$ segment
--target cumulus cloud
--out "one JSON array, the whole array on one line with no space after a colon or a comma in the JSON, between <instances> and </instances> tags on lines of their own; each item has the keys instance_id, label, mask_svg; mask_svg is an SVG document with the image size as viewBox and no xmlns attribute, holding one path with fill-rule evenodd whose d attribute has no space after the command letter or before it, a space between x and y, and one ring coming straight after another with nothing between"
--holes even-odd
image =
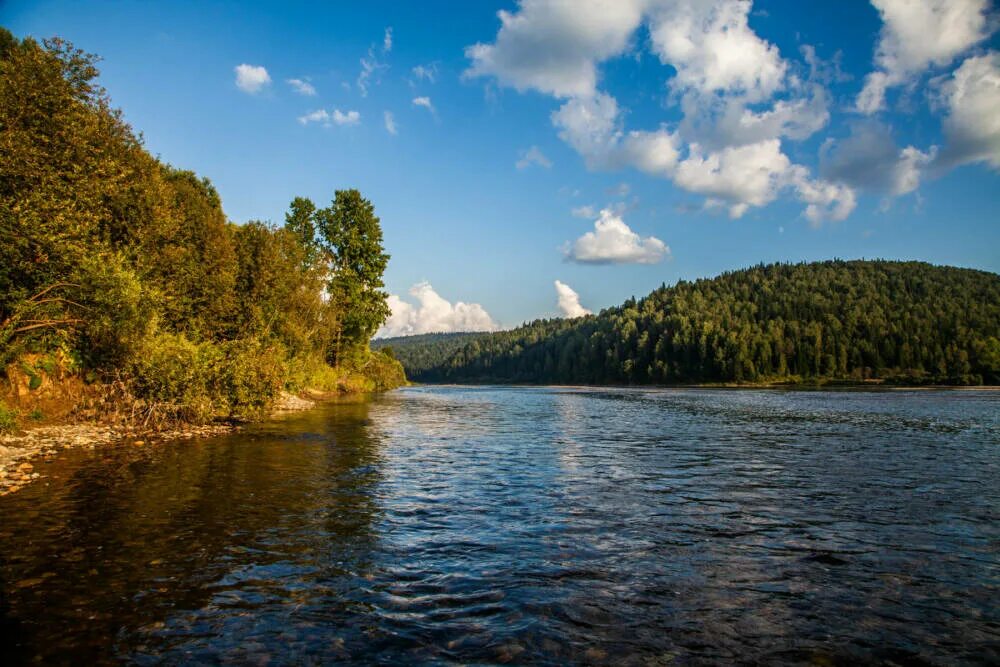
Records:
<instances>
[{"instance_id":1,"label":"cumulus cloud","mask_svg":"<svg viewBox=\"0 0 1000 667\"><path fill-rule=\"evenodd\" d=\"M602 264L621 263L654 264L669 256L670 250L668 246L656 237L651 236L643 238L629 228L620 215L607 208L601 210L599 216L594 225L594 231L588 232L564 248L565 256L571 261L587 264Z\"/></svg>"},{"instance_id":2,"label":"cumulus cloud","mask_svg":"<svg viewBox=\"0 0 1000 667\"><path fill-rule=\"evenodd\" d=\"M891 198L915 190L928 170L936 166L986 160L996 167L995 78L996 63L993 54L973 58L940 87L941 107L945 109L945 148L905 146L850 137L825 144L819 176L790 158L786 145L808 139L830 125L831 97L826 85L849 79L839 70L838 55L825 62L810 45L800 46L798 63L784 59L777 46L757 35L750 26L751 0L520 0L514 10L499 12L500 26L493 42L469 45L467 77L492 77L498 83L521 91L536 90L560 101L549 117L560 139L578 152L589 170L635 169L673 182L677 187L705 197L706 207L724 207L734 219L787 195L804 204L803 216L812 224L845 218L856 208L858 192L867 189ZM880 108L885 88L903 83L929 67L946 65L991 34L995 22L987 16L989 0L874 0L884 20L871 77L858 107ZM628 110L600 86L600 66L607 60L647 48L670 70L665 77L668 104L680 111L680 119L643 128L627 127Z\"/></svg>"},{"instance_id":3,"label":"cumulus cloud","mask_svg":"<svg viewBox=\"0 0 1000 667\"><path fill-rule=\"evenodd\" d=\"M740 218L750 206L763 206L774 200L784 182L784 176L791 166L789 159L781 152L779 140L774 139L748 145L726 148L718 152L703 154L697 145L692 145L689 157L677 165L675 182L686 190L728 202L730 217Z\"/></svg>"},{"instance_id":4,"label":"cumulus cloud","mask_svg":"<svg viewBox=\"0 0 1000 667\"><path fill-rule=\"evenodd\" d=\"M436 113L435 108L430 98L426 96L421 96L413 98L412 102L413 106L422 107L428 109L432 114Z\"/></svg>"},{"instance_id":5,"label":"cumulus cloud","mask_svg":"<svg viewBox=\"0 0 1000 667\"><path fill-rule=\"evenodd\" d=\"M941 87L941 98L947 111L944 126L946 144L941 153L938 167L947 168L960 164L985 161L994 169L1000 169L1000 74L1000 52L991 51L983 55L968 58Z\"/></svg>"},{"instance_id":6,"label":"cumulus cloud","mask_svg":"<svg viewBox=\"0 0 1000 667\"><path fill-rule=\"evenodd\" d=\"M534 89L560 97L584 97L593 94L597 81L596 63L626 51L631 36L641 22L644 0L576 0L572 1L522 0L517 12L498 11L501 27L493 44L480 43L467 47L465 53L472 63L465 73L466 77L489 76L520 91Z\"/></svg>"},{"instance_id":7,"label":"cumulus cloud","mask_svg":"<svg viewBox=\"0 0 1000 667\"><path fill-rule=\"evenodd\" d=\"M288 79L287 82L296 93L306 96L315 96L317 92L314 86L306 80L294 78L292 79Z\"/></svg>"},{"instance_id":8,"label":"cumulus cloud","mask_svg":"<svg viewBox=\"0 0 1000 667\"><path fill-rule=\"evenodd\" d=\"M410 288L409 293L417 303L410 303L395 295L390 295L387 300L391 314L385 323L376 334L376 338L443 332L474 331L490 331L498 329L499 325L480 304L459 302L451 303L439 295L427 281L415 284Z\"/></svg>"},{"instance_id":9,"label":"cumulus cloud","mask_svg":"<svg viewBox=\"0 0 1000 667\"><path fill-rule=\"evenodd\" d=\"M795 165L790 171L790 182L796 193L798 199L807 205L803 215L815 229L827 220L841 221L847 218L856 206L856 194L853 188L846 185L821 179L811 179L807 169Z\"/></svg>"},{"instance_id":10,"label":"cumulus cloud","mask_svg":"<svg viewBox=\"0 0 1000 667\"><path fill-rule=\"evenodd\" d=\"M802 140L828 124L827 95L821 85L795 82L795 94L767 105L748 106L786 88L788 67L776 48L753 33L748 24L749 2L742 0L699 2L692 0L657 0L615 3L608 22L602 22L603 4L549 3L523 1L517 14L501 12L501 28L493 45L469 47L470 75L490 75L518 89L532 88L566 99L550 116L560 138L582 156L588 168L611 170L629 167L670 180L682 188L728 204L731 216L740 217L750 206L763 206L774 200L783 188L795 185L787 177L792 165L781 149L780 137ZM675 130L666 125L650 130L626 130L623 111L614 97L597 89L596 63L627 50L632 33L646 16L653 51L677 72L669 84L681 97L686 120Z\"/></svg>"},{"instance_id":11,"label":"cumulus cloud","mask_svg":"<svg viewBox=\"0 0 1000 667\"><path fill-rule=\"evenodd\" d=\"M345 112L335 109L331 112L320 109L304 115L298 118L299 123L305 125L312 123L318 123L328 127L334 125L342 126L357 125L360 121L360 113L355 110Z\"/></svg>"},{"instance_id":12,"label":"cumulus cloud","mask_svg":"<svg viewBox=\"0 0 1000 667\"><path fill-rule=\"evenodd\" d=\"M757 36L749 27L748 16L751 6L750 0L676 0L667 2L653 2L653 10L649 28L653 49L663 63L674 67L677 73L670 83L675 90L693 90L703 94L724 93L739 94L754 102L765 99L782 87L787 68L776 47Z\"/></svg>"},{"instance_id":13,"label":"cumulus cloud","mask_svg":"<svg viewBox=\"0 0 1000 667\"><path fill-rule=\"evenodd\" d=\"M387 132L392 135L397 135L398 131L395 121L394 116L390 111L386 110L383 113L384 126Z\"/></svg>"},{"instance_id":14,"label":"cumulus cloud","mask_svg":"<svg viewBox=\"0 0 1000 667\"><path fill-rule=\"evenodd\" d=\"M524 169L533 165L537 165L546 168L550 168L552 163L537 146L532 145L529 149L522 151L519 160L515 163L516 169Z\"/></svg>"},{"instance_id":15,"label":"cumulus cloud","mask_svg":"<svg viewBox=\"0 0 1000 667\"><path fill-rule=\"evenodd\" d=\"M251 94L255 94L271 83L271 79L265 67L246 64L240 64L234 68L236 76L235 82L237 87L244 92Z\"/></svg>"},{"instance_id":16,"label":"cumulus cloud","mask_svg":"<svg viewBox=\"0 0 1000 667\"><path fill-rule=\"evenodd\" d=\"M582 206L576 207L571 210L571 214L575 217L589 219L593 218L598 214L592 205L584 205Z\"/></svg>"},{"instance_id":17,"label":"cumulus cloud","mask_svg":"<svg viewBox=\"0 0 1000 667\"><path fill-rule=\"evenodd\" d=\"M576 318L593 313L581 305L578 293L568 285L556 279L554 283L557 295L558 302L558 306L564 317L571 318Z\"/></svg>"},{"instance_id":18,"label":"cumulus cloud","mask_svg":"<svg viewBox=\"0 0 1000 667\"><path fill-rule=\"evenodd\" d=\"M882 18L883 24L874 59L877 69L866 77L864 86L856 101L856 110L870 115L885 108L885 95L888 88L901 84L932 66L946 66L961 54L988 37L992 29L987 16L990 0L923 0L916 2L909 0L871 0Z\"/></svg>"}]
</instances>

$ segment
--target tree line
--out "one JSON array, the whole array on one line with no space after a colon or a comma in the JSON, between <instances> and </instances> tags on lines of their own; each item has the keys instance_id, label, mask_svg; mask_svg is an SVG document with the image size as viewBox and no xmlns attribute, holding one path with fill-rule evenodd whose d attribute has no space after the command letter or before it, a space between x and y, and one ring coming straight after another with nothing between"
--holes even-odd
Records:
<instances>
[{"instance_id":1,"label":"tree line","mask_svg":"<svg viewBox=\"0 0 1000 667\"><path fill-rule=\"evenodd\" d=\"M876 261L831 261L815 263L760 265L711 278L661 287L647 296L584 318L538 320L509 331L475 335L467 339L432 339L409 346L400 339L387 341L412 378L423 382L502 382L572 384L653 384L854 381L877 380L907 384L1000 384L1000 276L993 273L914 262Z\"/></svg>"},{"instance_id":2,"label":"tree line","mask_svg":"<svg viewBox=\"0 0 1000 667\"><path fill-rule=\"evenodd\" d=\"M42 358L68 372L80 372L92 381L117 382L143 403L192 420L218 416L251 417L266 409L281 390L315 386L333 388L346 382L358 390L384 388L404 382L398 362L369 350L368 340L389 314L382 278L389 256L383 250L380 222L372 205L356 190L338 190L323 209L306 198L294 198L282 225L257 221L237 226L226 218L218 192L208 179L153 158L98 84L97 58L60 39L18 39L0 27L0 273L0 370Z\"/></svg>"}]
</instances>

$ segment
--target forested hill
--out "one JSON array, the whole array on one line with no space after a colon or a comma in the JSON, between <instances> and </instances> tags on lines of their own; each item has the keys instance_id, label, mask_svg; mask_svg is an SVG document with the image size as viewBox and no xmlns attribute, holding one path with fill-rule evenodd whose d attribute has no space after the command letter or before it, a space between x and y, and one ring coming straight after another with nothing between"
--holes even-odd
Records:
<instances>
[{"instance_id":1,"label":"forested hill","mask_svg":"<svg viewBox=\"0 0 1000 667\"><path fill-rule=\"evenodd\" d=\"M401 361L409 376L422 375L446 363L454 353L475 339L489 335L487 332L450 332L409 335L389 338L376 339L371 342L371 349L385 352Z\"/></svg>"},{"instance_id":2,"label":"forested hill","mask_svg":"<svg viewBox=\"0 0 1000 667\"><path fill-rule=\"evenodd\" d=\"M662 384L881 379L899 383L1000 384L1000 276L992 273L913 262L869 261L830 261L818 263L761 265L712 278L661 287L645 298L578 319L539 320L513 330L475 336L444 356L439 352L453 340L428 339L423 346L389 341L412 379L425 382L502 382L572 384ZM441 357L429 368L424 361Z\"/></svg>"}]
</instances>

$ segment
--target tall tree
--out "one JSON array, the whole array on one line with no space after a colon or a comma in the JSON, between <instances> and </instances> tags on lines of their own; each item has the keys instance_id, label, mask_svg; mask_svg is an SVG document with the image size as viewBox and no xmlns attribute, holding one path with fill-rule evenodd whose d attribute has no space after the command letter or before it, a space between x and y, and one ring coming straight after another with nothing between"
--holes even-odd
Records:
<instances>
[{"instance_id":1,"label":"tall tree","mask_svg":"<svg viewBox=\"0 0 1000 667\"><path fill-rule=\"evenodd\" d=\"M380 222L370 201L362 197L358 189L337 190L331 206L315 212L316 225L321 235L321 242L330 255L332 274L328 284L329 296L337 306L340 319L337 338L332 353L333 361L338 364L346 357L356 354L359 349L366 349L368 341L390 313L382 277L389 258L383 248Z\"/></svg>"},{"instance_id":2,"label":"tall tree","mask_svg":"<svg viewBox=\"0 0 1000 667\"><path fill-rule=\"evenodd\" d=\"M316 206L309 198L297 197L291 202L289 210L285 216L285 228L298 243L302 250L302 269L307 270L313 267L319 258L319 247L316 235L315 222Z\"/></svg>"}]
</instances>

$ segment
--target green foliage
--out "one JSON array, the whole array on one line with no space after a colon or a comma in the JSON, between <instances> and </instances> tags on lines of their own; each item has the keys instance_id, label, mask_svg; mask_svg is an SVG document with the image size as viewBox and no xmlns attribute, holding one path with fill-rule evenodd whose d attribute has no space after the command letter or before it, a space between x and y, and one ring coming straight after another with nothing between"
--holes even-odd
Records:
<instances>
[{"instance_id":1,"label":"green foliage","mask_svg":"<svg viewBox=\"0 0 1000 667\"><path fill-rule=\"evenodd\" d=\"M346 361L353 370L368 357L367 340L388 314L381 278L389 257L382 252L380 226L372 205L355 190L338 191L331 207L318 211L309 199L294 198L283 228L255 222L240 226L227 221L219 194L207 178L163 164L150 155L96 82L98 59L57 38L40 44L29 38L20 40L0 28L0 258L0 369L25 354L58 350L90 382L111 380L162 416L200 421L218 417L249 419L262 415L284 386L302 388L311 377L321 377L327 360ZM371 370L390 379L392 370L377 362ZM366 383L389 387L389 381L362 376Z\"/></svg>"},{"instance_id":2,"label":"green foliage","mask_svg":"<svg viewBox=\"0 0 1000 667\"><path fill-rule=\"evenodd\" d=\"M292 200L288 213L285 217L285 228L302 250L301 257L301 270L305 271L314 267L319 260L321 250L316 235L315 220L316 208L314 203L307 198L297 197Z\"/></svg>"},{"instance_id":3,"label":"green foliage","mask_svg":"<svg viewBox=\"0 0 1000 667\"><path fill-rule=\"evenodd\" d=\"M222 356L218 365L212 372L210 386L213 397L223 405L227 417L242 420L253 420L263 418L284 386L284 378L281 353L272 345L259 340L235 340L221 345Z\"/></svg>"},{"instance_id":4,"label":"green foliage","mask_svg":"<svg viewBox=\"0 0 1000 667\"><path fill-rule=\"evenodd\" d=\"M119 367L140 352L144 342L154 329L157 321L156 296L143 282L121 254L103 253L82 259L76 278L78 287L72 290L74 297L79 300L83 322L79 328L78 346L84 353L90 366L100 368Z\"/></svg>"},{"instance_id":5,"label":"green foliage","mask_svg":"<svg viewBox=\"0 0 1000 667\"><path fill-rule=\"evenodd\" d=\"M374 391L382 391L406 384L406 377L402 364L391 355L383 351L373 351L364 367L364 374L374 382Z\"/></svg>"},{"instance_id":6,"label":"green foliage","mask_svg":"<svg viewBox=\"0 0 1000 667\"><path fill-rule=\"evenodd\" d=\"M129 372L135 383L137 394L144 399L163 406L170 416L197 423L208 421L220 411L216 397L212 395L209 383L222 359L222 355L217 347L209 343L199 344L191 341L181 334L160 334L149 339L143 352L135 358Z\"/></svg>"},{"instance_id":7,"label":"green foliage","mask_svg":"<svg viewBox=\"0 0 1000 667\"><path fill-rule=\"evenodd\" d=\"M745 383L796 380L883 380L888 382L970 384L997 383L1000 371L1000 276L986 272L909 262L869 261L833 262L762 265L710 279L662 287L640 301L631 300L597 315L573 320L540 320L511 331L475 336L453 351L448 339L431 339L408 350L400 338L390 341L412 377L424 381L479 381L600 384Z\"/></svg>"},{"instance_id":8,"label":"green foliage","mask_svg":"<svg viewBox=\"0 0 1000 667\"><path fill-rule=\"evenodd\" d=\"M358 190L337 190L331 206L316 212L316 225L321 235L321 242L330 259L332 275L327 286L331 301L337 305L340 314L339 327L332 358L338 365L351 356L355 361L360 347L367 349L368 342L390 313L381 279L390 256L383 251L380 222L370 201L363 198Z\"/></svg>"},{"instance_id":9,"label":"green foliage","mask_svg":"<svg viewBox=\"0 0 1000 667\"><path fill-rule=\"evenodd\" d=\"M0 400L0 433L11 433L17 430L17 412L7 407L7 405Z\"/></svg>"},{"instance_id":10,"label":"green foliage","mask_svg":"<svg viewBox=\"0 0 1000 667\"><path fill-rule=\"evenodd\" d=\"M44 420L44 415L41 409L37 408L29 413L28 417L33 421L38 422Z\"/></svg>"},{"instance_id":11,"label":"green foliage","mask_svg":"<svg viewBox=\"0 0 1000 667\"><path fill-rule=\"evenodd\" d=\"M196 343L179 334L161 334L151 338L143 354L136 358L132 371L138 396L158 406L165 415L200 424L216 417L243 420L256 419L264 415L283 387L284 379L281 355L276 349L259 341L249 340L230 341L220 344L207 341Z\"/></svg>"}]
</instances>

